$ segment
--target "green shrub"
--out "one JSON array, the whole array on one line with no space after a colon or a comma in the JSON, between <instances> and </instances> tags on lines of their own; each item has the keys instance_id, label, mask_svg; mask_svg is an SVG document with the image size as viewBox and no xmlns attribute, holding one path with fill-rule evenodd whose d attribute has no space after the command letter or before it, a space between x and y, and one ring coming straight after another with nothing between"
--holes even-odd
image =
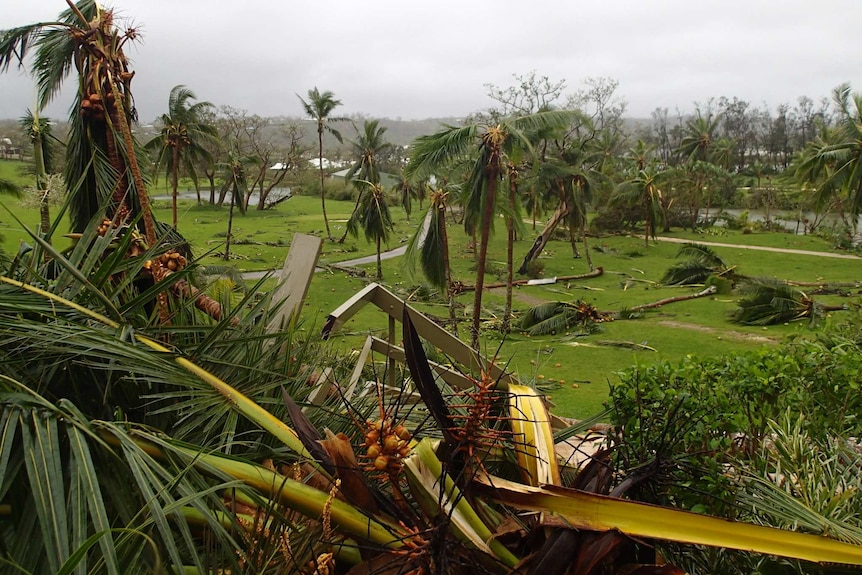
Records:
<instances>
[{"instance_id":1,"label":"green shrub","mask_svg":"<svg viewBox=\"0 0 862 575\"><path fill-rule=\"evenodd\" d=\"M619 383L611 384L609 405L612 410L612 419L623 439L617 454L623 469L633 469L649 478L641 489L629 495L644 500L732 517L733 490L726 470L730 462L746 458L759 448L771 422L787 416L802 418L804 432L816 438L860 436L862 426L858 414L862 413L862 351L858 321L829 332L816 340L798 340L773 348L732 356L700 359L690 355L679 363L663 362L648 366L637 366L621 374Z\"/></svg>"}]
</instances>

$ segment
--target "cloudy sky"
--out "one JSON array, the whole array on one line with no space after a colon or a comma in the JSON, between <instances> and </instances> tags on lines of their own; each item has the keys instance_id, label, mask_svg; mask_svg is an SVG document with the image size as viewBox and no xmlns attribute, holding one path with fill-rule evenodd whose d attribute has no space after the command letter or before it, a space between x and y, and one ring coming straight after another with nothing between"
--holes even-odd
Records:
<instances>
[{"instance_id":1,"label":"cloudy sky","mask_svg":"<svg viewBox=\"0 0 862 575\"><path fill-rule=\"evenodd\" d=\"M568 92L577 91L588 77L610 77L619 83L617 95L628 103L628 116L645 117L658 106L689 111L712 96L738 97L755 105L793 103L803 94L816 100L829 95L834 86L847 81L862 92L862 40L858 34L862 3L858 0L531 0L367 0L363 3L333 0L259 0L236 4L210 0L109 0L118 14L143 32L143 41L127 50L137 74L132 86L142 121L150 121L164 111L171 87L186 83L201 99L267 116L302 114L296 94L304 94L312 87L333 91L343 103L339 113L410 119L462 115L491 106L485 85L510 86L514 74L535 73L566 82ZM0 29L52 19L67 5L61 0L0 0ZM34 102L32 80L12 69L0 78L0 118L18 117ZM48 115L65 116L71 100L67 92L48 110Z\"/></svg>"}]
</instances>

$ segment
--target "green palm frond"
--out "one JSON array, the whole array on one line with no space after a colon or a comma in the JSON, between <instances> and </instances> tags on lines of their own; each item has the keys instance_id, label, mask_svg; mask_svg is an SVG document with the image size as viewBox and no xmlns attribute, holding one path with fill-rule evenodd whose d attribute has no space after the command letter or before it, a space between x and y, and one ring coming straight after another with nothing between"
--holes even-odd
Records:
<instances>
[{"instance_id":1,"label":"green palm frond","mask_svg":"<svg viewBox=\"0 0 862 575\"><path fill-rule=\"evenodd\" d=\"M744 297L738 302L738 307L733 313L732 318L734 322L746 325L773 325L812 316L815 312L814 301L801 291L780 281L766 278L758 278L746 282L740 289Z\"/></svg>"},{"instance_id":2,"label":"green palm frond","mask_svg":"<svg viewBox=\"0 0 862 575\"><path fill-rule=\"evenodd\" d=\"M467 155L475 143L475 139L478 133L478 128L474 123L463 127L448 126L436 133L417 138L413 144L409 163L404 169L405 175L409 178L426 178L433 175L457 159Z\"/></svg>"},{"instance_id":3,"label":"green palm frond","mask_svg":"<svg viewBox=\"0 0 862 575\"><path fill-rule=\"evenodd\" d=\"M709 247L701 244L691 243L686 243L677 251L677 257L687 257L687 260L674 264L665 273L661 282L667 285L676 285L703 284L710 275L732 275L737 276L732 268L728 268L724 261Z\"/></svg>"},{"instance_id":4,"label":"green palm frond","mask_svg":"<svg viewBox=\"0 0 862 575\"><path fill-rule=\"evenodd\" d=\"M667 269L661 281L666 285L684 285L703 284L710 275L713 275L714 270L694 260L686 260L688 261L679 262Z\"/></svg>"},{"instance_id":5,"label":"green palm frond","mask_svg":"<svg viewBox=\"0 0 862 575\"><path fill-rule=\"evenodd\" d=\"M8 195L16 197L20 195L21 191L21 187L16 183L10 180L0 178L0 194Z\"/></svg>"},{"instance_id":6,"label":"green palm frond","mask_svg":"<svg viewBox=\"0 0 862 575\"><path fill-rule=\"evenodd\" d=\"M593 331L594 327L603 319L593 306L579 300L575 302L550 302L529 308L522 316L520 327L533 336L556 334L562 333L576 326L588 331Z\"/></svg>"},{"instance_id":7,"label":"green palm frond","mask_svg":"<svg viewBox=\"0 0 862 575\"><path fill-rule=\"evenodd\" d=\"M769 422L770 439L761 456L762 463L755 468L748 464L738 465L741 472L739 479L740 488L737 497L743 511L756 522L777 527L825 535L856 545L862 545L862 525L859 520L859 508L857 494L862 487L857 469L861 462L859 453L840 438L820 439L809 433L803 415L794 421L789 414L778 421Z\"/></svg>"},{"instance_id":8,"label":"green palm frond","mask_svg":"<svg viewBox=\"0 0 862 575\"><path fill-rule=\"evenodd\" d=\"M714 250L708 246L702 244L692 243L685 243L677 250L676 258L686 257L699 262L706 266L713 267L726 267L724 261L718 256Z\"/></svg>"},{"instance_id":9,"label":"green palm frond","mask_svg":"<svg viewBox=\"0 0 862 575\"><path fill-rule=\"evenodd\" d=\"M440 210L432 207L425 237L422 246L420 258L421 269L430 283L442 290L446 289L446 278L444 261L442 257L444 237L441 232L441 226L445 225L444 216Z\"/></svg>"}]
</instances>

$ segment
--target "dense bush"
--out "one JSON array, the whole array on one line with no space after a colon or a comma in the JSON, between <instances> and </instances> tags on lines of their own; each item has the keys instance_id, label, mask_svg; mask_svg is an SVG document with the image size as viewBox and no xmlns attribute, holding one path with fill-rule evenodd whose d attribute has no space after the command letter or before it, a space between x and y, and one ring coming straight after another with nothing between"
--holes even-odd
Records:
<instances>
[{"instance_id":1,"label":"dense bush","mask_svg":"<svg viewBox=\"0 0 862 575\"><path fill-rule=\"evenodd\" d=\"M637 366L620 375L620 382L611 385L610 405L613 419L623 439L618 455L626 469L640 469L640 473L651 478L638 496L646 500L728 515L733 495L724 467L732 460L745 457L759 448L771 422L787 416L802 416L802 430L814 438L860 436L862 425L857 414L862 413L862 395L859 391L862 374L862 350L859 343L857 322L836 328L816 340L796 340L775 348L731 356L701 359L691 356L678 363L665 362L647 366Z\"/></svg>"}]
</instances>

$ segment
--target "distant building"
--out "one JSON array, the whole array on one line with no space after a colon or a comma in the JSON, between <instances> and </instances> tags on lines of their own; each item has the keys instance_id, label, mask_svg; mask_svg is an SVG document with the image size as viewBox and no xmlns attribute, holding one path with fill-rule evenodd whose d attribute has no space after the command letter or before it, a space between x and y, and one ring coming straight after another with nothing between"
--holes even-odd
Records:
<instances>
[{"instance_id":1,"label":"distant building","mask_svg":"<svg viewBox=\"0 0 862 575\"><path fill-rule=\"evenodd\" d=\"M322 161L318 158L308 159L309 164L311 164L315 169L319 169L322 164L324 170L330 169L341 168L347 165L349 163L347 162L337 160L333 161L323 157Z\"/></svg>"},{"instance_id":2,"label":"distant building","mask_svg":"<svg viewBox=\"0 0 862 575\"><path fill-rule=\"evenodd\" d=\"M14 159L21 160L22 158L21 149L15 146L10 138L5 137L0 139L0 157L7 159Z\"/></svg>"}]
</instances>

